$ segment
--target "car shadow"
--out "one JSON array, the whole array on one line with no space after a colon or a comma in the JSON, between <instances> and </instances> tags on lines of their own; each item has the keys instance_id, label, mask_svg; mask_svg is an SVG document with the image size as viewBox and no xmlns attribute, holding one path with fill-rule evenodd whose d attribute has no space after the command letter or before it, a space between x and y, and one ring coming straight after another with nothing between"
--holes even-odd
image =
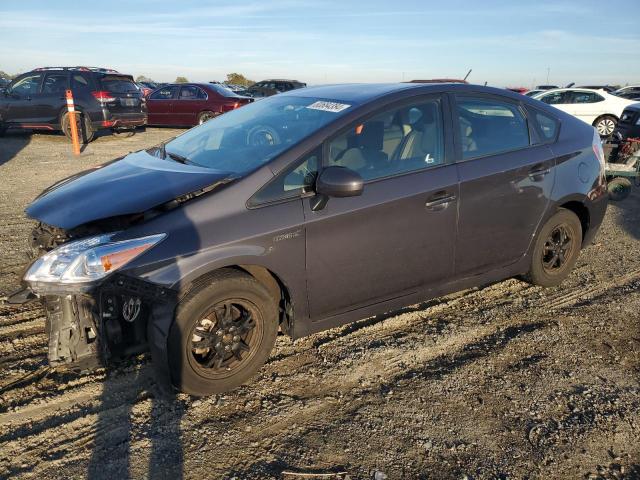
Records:
<instances>
[{"instance_id":1,"label":"car shadow","mask_svg":"<svg viewBox=\"0 0 640 480\"><path fill-rule=\"evenodd\" d=\"M173 386L168 364L169 356L167 349L169 334L178 335L179 329L171 330L182 287L178 286L175 290L164 288L144 288L134 282L126 295L140 295L148 319L146 329L150 353L151 361L142 365L130 360L127 365L110 369L104 382L100 400L100 407L96 424L93 450L87 469L87 479L135 478L166 479L178 480L183 478L184 458L181 423L186 410L185 394L178 396ZM190 218L179 208L168 213L172 225L183 225L179 230L186 252L197 252L201 247L200 233ZM164 273L173 269L177 279L182 277L177 259L163 265ZM182 358L172 358L171 367L173 372L182 372ZM141 455L149 460L145 473L139 459ZM127 374L122 375L123 368Z\"/></svg>"},{"instance_id":2,"label":"car shadow","mask_svg":"<svg viewBox=\"0 0 640 480\"><path fill-rule=\"evenodd\" d=\"M183 478L183 449L180 426L181 419L185 411L185 405L173 394L156 383L152 365L132 365L134 372L123 374L116 369L109 371L103 385L92 453L87 469L87 478L93 480L138 478L143 467L137 461L141 453L148 457L145 478L156 479L169 478L178 480ZM143 414L149 418L141 424L136 421L141 415L136 411L147 407L141 404L147 400L151 400L151 409ZM147 456L146 447L150 442L150 450ZM143 448L136 449L137 441Z\"/></svg>"},{"instance_id":3,"label":"car shadow","mask_svg":"<svg viewBox=\"0 0 640 480\"><path fill-rule=\"evenodd\" d=\"M640 239L640 187L635 185L632 189L631 195L624 200L609 204L615 206L619 212L617 219L617 223L621 227L635 239Z\"/></svg>"},{"instance_id":4,"label":"car shadow","mask_svg":"<svg viewBox=\"0 0 640 480\"><path fill-rule=\"evenodd\" d=\"M8 130L3 137L0 137L0 166L8 162L19 154L31 141L31 136L30 132L10 130Z\"/></svg>"}]
</instances>

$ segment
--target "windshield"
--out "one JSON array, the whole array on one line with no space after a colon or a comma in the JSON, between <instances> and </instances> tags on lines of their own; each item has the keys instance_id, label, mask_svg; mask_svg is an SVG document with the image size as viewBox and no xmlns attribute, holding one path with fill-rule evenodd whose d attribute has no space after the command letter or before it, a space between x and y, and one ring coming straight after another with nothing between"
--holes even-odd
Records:
<instances>
[{"instance_id":1,"label":"windshield","mask_svg":"<svg viewBox=\"0 0 640 480\"><path fill-rule=\"evenodd\" d=\"M315 98L277 95L242 107L220 116L190 130L166 144L164 148L168 157L189 163L230 173L239 176L258 168L328 123L334 121L348 111L351 106L340 102Z\"/></svg>"}]
</instances>

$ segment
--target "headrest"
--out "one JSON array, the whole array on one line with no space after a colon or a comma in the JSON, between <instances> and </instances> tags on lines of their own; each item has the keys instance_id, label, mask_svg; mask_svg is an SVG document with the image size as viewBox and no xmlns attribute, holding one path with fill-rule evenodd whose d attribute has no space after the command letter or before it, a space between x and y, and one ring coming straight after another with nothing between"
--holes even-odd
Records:
<instances>
[{"instance_id":1,"label":"headrest","mask_svg":"<svg viewBox=\"0 0 640 480\"><path fill-rule=\"evenodd\" d=\"M355 135L353 147L366 148L376 150L383 150L384 128L384 121L369 121L364 123L360 133Z\"/></svg>"}]
</instances>

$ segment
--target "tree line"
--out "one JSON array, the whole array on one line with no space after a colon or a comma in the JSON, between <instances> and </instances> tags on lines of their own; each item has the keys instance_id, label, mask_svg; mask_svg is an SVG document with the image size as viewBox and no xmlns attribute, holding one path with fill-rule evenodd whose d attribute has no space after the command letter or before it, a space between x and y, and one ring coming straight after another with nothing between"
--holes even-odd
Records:
<instances>
[{"instance_id":1,"label":"tree line","mask_svg":"<svg viewBox=\"0 0 640 480\"><path fill-rule=\"evenodd\" d=\"M248 87L252 85L256 82L247 78L243 75L239 73L228 73L226 77L225 83L230 84L240 85ZM159 83L144 75L140 75L136 77L136 82L142 82ZM188 77L183 76L177 76L174 83L189 83Z\"/></svg>"}]
</instances>

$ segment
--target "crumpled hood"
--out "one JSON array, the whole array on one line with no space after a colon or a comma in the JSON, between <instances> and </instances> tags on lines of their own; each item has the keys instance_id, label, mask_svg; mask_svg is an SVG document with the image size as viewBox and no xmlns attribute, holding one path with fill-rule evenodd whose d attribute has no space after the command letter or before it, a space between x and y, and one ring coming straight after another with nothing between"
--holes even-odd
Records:
<instances>
[{"instance_id":1,"label":"crumpled hood","mask_svg":"<svg viewBox=\"0 0 640 480\"><path fill-rule=\"evenodd\" d=\"M181 196L204 188L231 176L229 172L221 172L207 168L179 163L151 155L145 151L140 151L108 164L73 176L59 182L46 190L27 207L26 212L28 216L52 226L68 229L96 220L123 215L140 213Z\"/></svg>"}]
</instances>

